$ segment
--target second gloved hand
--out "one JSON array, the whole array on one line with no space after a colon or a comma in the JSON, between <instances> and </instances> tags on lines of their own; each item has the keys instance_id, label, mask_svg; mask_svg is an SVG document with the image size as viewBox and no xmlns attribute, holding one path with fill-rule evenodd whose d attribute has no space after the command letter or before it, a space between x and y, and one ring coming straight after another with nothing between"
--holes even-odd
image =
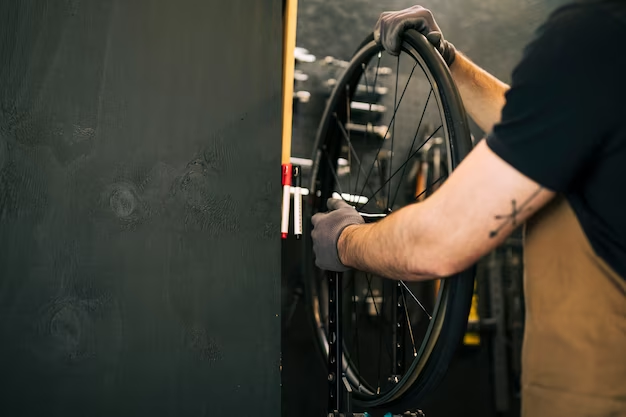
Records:
<instances>
[{"instance_id":1,"label":"second gloved hand","mask_svg":"<svg viewBox=\"0 0 626 417\"><path fill-rule=\"evenodd\" d=\"M453 45L444 39L443 35L434 18L431 11L421 6L414 6L403 10L394 12L384 12L380 17L374 29L374 36L376 41L380 43L390 53L398 56L401 50L402 38L402 34L409 29L415 29L424 35L435 48L439 51L447 65L451 66L456 56L456 51Z\"/></svg>"},{"instance_id":2,"label":"second gloved hand","mask_svg":"<svg viewBox=\"0 0 626 417\"><path fill-rule=\"evenodd\" d=\"M344 272L350 269L343 264L339 257L337 245L340 237L345 228L351 225L359 224L363 224L364 220L354 207L342 200L336 199L329 199L326 204L330 212L324 213L317 213L312 218L313 229L311 235L313 242L313 250L315 254L315 263L320 269L338 272Z\"/></svg>"}]
</instances>

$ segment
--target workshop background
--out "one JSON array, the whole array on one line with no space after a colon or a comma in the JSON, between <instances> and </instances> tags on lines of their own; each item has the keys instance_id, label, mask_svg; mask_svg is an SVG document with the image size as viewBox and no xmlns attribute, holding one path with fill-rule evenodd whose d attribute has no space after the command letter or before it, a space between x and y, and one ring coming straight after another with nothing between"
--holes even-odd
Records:
<instances>
[{"instance_id":1,"label":"workshop background","mask_svg":"<svg viewBox=\"0 0 626 417\"><path fill-rule=\"evenodd\" d=\"M383 0L379 1L355 0L334 1L320 0L299 0L297 46L305 49L303 60L297 62L296 69L301 76L295 81L294 125L292 157L311 158L316 129L330 91L329 80L337 79L342 70L326 57L348 61L364 38L372 31L380 13L420 4L432 11L445 37L477 64L504 81L509 83L512 70L521 58L524 46L532 39L535 31L554 9L568 2L564 0L425 0L418 2L407 0ZM468 337L459 349L446 377L434 394L420 408L429 416L439 417L465 415L486 417L519 415L519 357L523 330L522 257L520 234L511 237L503 247L484 259L478 267L475 310L468 326ZM300 267L299 242L291 238L283 247L282 306L283 315L282 350L282 394L283 416L318 417L325 414L327 403L327 371L314 342L313 331L307 318ZM479 141L485 133L470 121L473 137ZM477 333L481 342L475 344Z\"/></svg>"}]
</instances>

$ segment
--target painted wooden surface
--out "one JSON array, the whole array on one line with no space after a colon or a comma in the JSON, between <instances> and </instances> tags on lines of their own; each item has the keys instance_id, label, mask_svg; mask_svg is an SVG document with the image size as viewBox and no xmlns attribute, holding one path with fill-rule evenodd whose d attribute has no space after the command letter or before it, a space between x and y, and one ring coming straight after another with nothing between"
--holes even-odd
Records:
<instances>
[{"instance_id":1,"label":"painted wooden surface","mask_svg":"<svg viewBox=\"0 0 626 417\"><path fill-rule=\"evenodd\" d=\"M5 0L0 3L0 416L216 416L220 413L269 416L279 414L279 329L280 221L281 4L278 0L211 2L192 0L167 1L145 0Z\"/></svg>"}]
</instances>

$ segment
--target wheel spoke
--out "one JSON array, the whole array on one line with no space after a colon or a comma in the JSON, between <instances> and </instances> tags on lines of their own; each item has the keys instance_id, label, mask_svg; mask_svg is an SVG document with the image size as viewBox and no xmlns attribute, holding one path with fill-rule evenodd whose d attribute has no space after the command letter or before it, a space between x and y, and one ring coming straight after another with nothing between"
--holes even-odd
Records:
<instances>
[{"instance_id":1,"label":"wheel spoke","mask_svg":"<svg viewBox=\"0 0 626 417\"><path fill-rule=\"evenodd\" d=\"M380 394L381 384L380 382L381 378L382 362L381 364L382 358L382 338L383 334L382 327L380 333L379 337L378 356L378 366L377 387L377 394ZM385 286L383 285L382 291L382 295L383 303L384 303ZM370 289L371 291L371 287L370 285ZM382 322L382 317L381 320Z\"/></svg>"},{"instance_id":2,"label":"wheel spoke","mask_svg":"<svg viewBox=\"0 0 626 417\"><path fill-rule=\"evenodd\" d=\"M350 97L350 90L349 85L346 85L346 90L345 94L346 98L346 103L347 125L351 124L351 120ZM351 184L352 168L351 164L352 160L352 153L348 151L348 191L352 190L351 189ZM350 132L345 132L345 130L339 121L337 117L336 113L334 113L335 118L340 126L341 130L349 144L351 149L353 149L350 138Z\"/></svg>"},{"instance_id":3,"label":"wheel spoke","mask_svg":"<svg viewBox=\"0 0 626 417\"><path fill-rule=\"evenodd\" d=\"M428 317L430 321L431 319L432 321L432 316L428 312L423 305L419 300L408 287L404 281L400 281L403 286L408 292L416 302L421 308Z\"/></svg>"},{"instance_id":4,"label":"wheel spoke","mask_svg":"<svg viewBox=\"0 0 626 417\"><path fill-rule=\"evenodd\" d=\"M372 275L366 273L366 279L368 283L368 290L376 313L376 317L380 319L381 321L384 320L382 305L380 311L376 303L375 296L373 295L373 291L371 285ZM391 358L391 351L389 350L389 346L386 346L386 350L389 357ZM383 294L382 299L384 304L384 284L383 286ZM367 296L366 294L366 298L367 300Z\"/></svg>"},{"instance_id":5,"label":"wheel spoke","mask_svg":"<svg viewBox=\"0 0 626 417\"><path fill-rule=\"evenodd\" d=\"M413 334L412 325L410 319L409 312L408 314L407 304L404 287L401 287L402 298L403 300L404 309L406 316L407 323L412 344L413 354L414 357L418 356L417 355L417 350L415 344L415 339Z\"/></svg>"},{"instance_id":6,"label":"wheel spoke","mask_svg":"<svg viewBox=\"0 0 626 417\"><path fill-rule=\"evenodd\" d=\"M366 177L365 182L362 189L358 195L362 195L365 188L365 185L369 179L375 163L376 162L390 130L391 125L395 119L398 109L402 102L404 95L417 65L417 61L412 69L406 84L401 95L396 107L394 105L394 112L385 134L383 138L376 154L374 158L374 161Z\"/></svg>"},{"instance_id":7,"label":"wheel spoke","mask_svg":"<svg viewBox=\"0 0 626 417\"><path fill-rule=\"evenodd\" d=\"M368 284L368 288L371 300L372 300L375 310L377 317L380 317L380 314L376 304L375 298L374 298L372 289L371 284L371 274L366 274L366 276Z\"/></svg>"},{"instance_id":8,"label":"wheel spoke","mask_svg":"<svg viewBox=\"0 0 626 417\"><path fill-rule=\"evenodd\" d=\"M404 166L402 174L400 178L401 179L403 178L406 171L406 167L408 166L408 162L417 138L419 131L421 127L426 110L431 96L433 91L432 86L422 112L415 134L408 152L407 153L407 158L405 162L407 162ZM399 181L393 198L391 204L391 208L393 208L400 188L402 183L403 182Z\"/></svg>"},{"instance_id":9,"label":"wheel spoke","mask_svg":"<svg viewBox=\"0 0 626 417\"><path fill-rule=\"evenodd\" d=\"M393 156L394 152L395 130L397 120L395 112L397 112L397 98L399 75L400 55L397 56L396 75L396 80L394 98L394 108L395 110L393 120L391 142L390 161L389 168L390 172L393 168ZM389 181L389 187L386 200L387 210L388 213L390 207L389 205L391 194L391 186L393 182Z\"/></svg>"},{"instance_id":10,"label":"wheel spoke","mask_svg":"<svg viewBox=\"0 0 626 417\"><path fill-rule=\"evenodd\" d=\"M360 362L360 355L359 348L360 340L358 330L359 326L358 321L358 316L356 286L356 278L353 273L352 280L352 289L353 299L352 297L353 312L355 319L355 328L353 342L353 344L356 339L355 347L356 353L356 361L357 369L361 369ZM361 384L361 380L359 378L359 389Z\"/></svg>"},{"instance_id":11,"label":"wheel spoke","mask_svg":"<svg viewBox=\"0 0 626 417\"><path fill-rule=\"evenodd\" d=\"M422 192L415 197L416 202L422 195L423 195L430 190L438 183L443 180L447 178L447 175L443 175L441 176L431 184L425 188Z\"/></svg>"},{"instance_id":12,"label":"wheel spoke","mask_svg":"<svg viewBox=\"0 0 626 417\"><path fill-rule=\"evenodd\" d=\"M376 161L377 170L379 175L379 184L387 184L388 173L390 172L388 164L388 160L385 158L381 158ZM377 191L382 191L384 195L384 185ZM383 194L382 198L385 199L385 197ZM383 209L382 205L380 208ZM386 208L386 203L385 206Z\"/></svg>"},{"instance_id":13,"label":"wheel spoke","mask_svg":"<svg viewBox=\"0 0 626 417\"><path fill-rule=\"evenodd\" d=\"M372 107L373 103L369 103L368 118L368 122L364 131L364 135L363 139L365 143L367 143L369 128L372 122ZM380 66L381 58L382 54L380 51L378 54L377 65L374 78L374 84L372 88L372 94L375 96L378 77L378 73ZM369 92L369 85L367 75L367 67L369 64L368 60L368 65L362 64L363 75L366 87L366 92L370 93ZM357 191L360 174L360 171L358 171L356 179L354 193Z\"/></svg>"},{"instance_id":14,"label":"wheel spoke","mask_svg":"<svg viewBox=\"0 0 626 417\"><path fill-rule=\"evenodd\" d=\"M382 306L380 311L376 304L375 298L372 291L371 282L372 277L371 274L366 274L366 278L368 283L368 289L376 314L376 316L381 323L384 320ZM383 332L382 329L379 333L378 359L378 389L380 389L380 377L382 354L382 348L383 344L382 342ZM389 346L385 345L385 349L389 358L392 358L391 352ZM385 287L383 284L382 299L384 304Z\"/></svg>"},{"instance_id":15,"label":"wheel spoke","mask_svg":"<svg viewBox=\"0 0 626 417\"><path fill-rule=\"evenodd\" d=\"M352 154L357 163L359 168L359 172L364 172L361 161L353 145L348 133L345 129L338 117L336 113L334 113L334 117L337 122L338 126L348 145L350 150L349 155ZM373 192L371 185L372 184L368 184L368 189L369 187L370 192ZM357 179L358 182L358 176ZM350 171L351 173L351 168Z\"/></svg>"},{"instance_id":16,"label":"wheel spoke","mask_svg":"<svg viewBox=\"0 0 626 417\"><path fill-rule=\"evenodd\" d=\"M325 154L327 161L329 165L329 168L334 177L337 186L339 190L339 194L342 200L347 202L343 196L343 191L341 187L337 173L333 165L333 163L326 149L323 149L323 153Z\"/></svg>"},{"instance_id":17,"label":"wheel spoke","mask_svg":"<svg viewBox=\"0 0 626 417\"><path fill-rule=\"evenodd\" d=\"M386 186L388 182L392 180L395 175L405 166L408 164L408 163L422 148L444 125L440 125L422 144L418 147L400 167L385 181L385 183L380 186L373 195L369 197L368 201L359 207L358 208L359 210L368 205L372 198Z\"/></svg>"}]
</instances>

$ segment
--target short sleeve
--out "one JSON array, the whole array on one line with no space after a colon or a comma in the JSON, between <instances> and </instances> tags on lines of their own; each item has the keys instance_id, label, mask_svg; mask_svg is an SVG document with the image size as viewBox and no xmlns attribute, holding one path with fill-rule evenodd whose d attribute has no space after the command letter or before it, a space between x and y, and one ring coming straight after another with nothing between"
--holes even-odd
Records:
<instances>
[{"instance_id":1,"label":"short sleeve","mask_svg":"<svg viewBox=\"0 0 626 417\"><path fill-rule=\"evenodd\" d=\"M566 192L598 156L604 139L618 119L617 112L621 105L611 87L611 79L617 76L611 61L614 54L619 53L610 41L612 23L609 15L580 6L572 6L556 11L539 30L535 40L526 48L523 59L514 71L510 90L506 93L506 101L501 120L487 137L487 144L495 153L523 174L547 188L557 192Z\"/></svg>"}]
</instances>

